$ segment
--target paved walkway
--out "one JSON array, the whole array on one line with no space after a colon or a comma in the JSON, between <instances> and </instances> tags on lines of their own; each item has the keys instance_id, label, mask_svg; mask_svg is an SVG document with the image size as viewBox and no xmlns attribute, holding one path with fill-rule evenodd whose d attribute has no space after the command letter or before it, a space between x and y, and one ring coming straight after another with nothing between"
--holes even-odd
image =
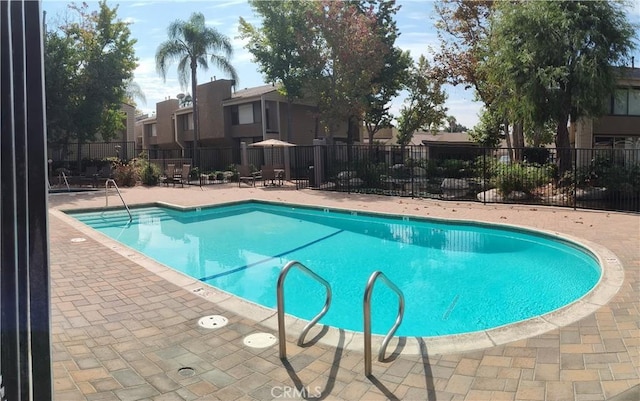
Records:
<instances>
[{"instance_id":1,"label":"paved walkway","mask_svg":"<svg viewBox=\"0 0 640 401\"><path fill-rule=\"evenodd\" d=\"M422 355L400 355L389 363L374 362L372 379L363 377L363 352L344 350L344 335L338 335L333 346L319 343L301 349L289 338L287 362L279 360L277 346L255 349L243 345L244 336L262 331L277 335L275 331L178 286L139 264L134 254L127 257L89 237L85 242L72 242L72 238L87 237L78 226L51 214L49 220L51 260L53 366L55 400L273 400L310 398L344 400L601 400L611 398L639 384L639 328L640 216L620 213L597 212L534 206L489 205L324 192L286 188L250 188L224 184L202 188L123 188L123 197L131 204L160 201L186 206L201 205L247 199L259 199L382 212L505 223L545 229L598 243L613 252L625 267L625 283L610 303L577 322L533 337L477 351L435 355L424 345ZM57 195L49 197L49 209L69 209L104 206L104 191L88 195ZM230 324L214 331L197 326L199 317L216 314L227 316ZM120 201L112 194L110 204ZM194 371L180 371L187 366Z\"/></svg>"}]
</instances>

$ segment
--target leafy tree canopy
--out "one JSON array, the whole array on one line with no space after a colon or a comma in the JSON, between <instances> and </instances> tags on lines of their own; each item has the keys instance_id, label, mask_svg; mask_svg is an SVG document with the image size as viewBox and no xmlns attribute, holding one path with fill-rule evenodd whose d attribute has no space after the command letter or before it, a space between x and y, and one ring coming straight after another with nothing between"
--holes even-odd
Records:
<instances>
[{"instance_id":1,"label":"leafy tree canopy","mask_svg":"<svg viewBox=\"0 0 640 401\"><path fill-rule=\"evenodd\" d=\"M408 70L412 63L410 53L395 46L395 41L400 34L394 18L400 7L393 1L368 0L360 2L359 6L363 11L372 10L376 18L376 32L382 42L385 49L382 68L372 81L371 91L367 97L367 105L363 120L369 136L369 143L373 143L373 135L381 128L391 126L392 116L390 112L390 103L399 93L408 77Z\"/></svg>"},{"instance_id":2,"label":"leafy tree canopy","mask_svg":"<svg viewBox=\"0 0 640 401\"><path fill-rule=\"evenodd\" d=\"M287 97L289 109L290 110L295 99L303 97L303 89L306 73L306 66L305 61L298 51L297 33L305 28L305 14L312 8L313 3L308 1L292 0L272 1L250 0L249 3L256 14L262 18L261 28L254 26L247 22L244 18L240 17L240 37L248 40L246 47L253 56L265 78L267 82L281 83L279 90L281 94ZM292 113L288 112L287 117L287 133L290 137L292 130Z\"/></svg>"},{"instance_id":3,"label":"leafy tree canopy","mask_svg":"<svg viewBox=\"0 0 640 401\"><path fill-rule=\"evenodd\" d=\"M363 12L352 3L339 0L331 1L326 0L313 3L313 8L306 14L306 28L297 35L299 50L307 67L306 91L317 101L321 116L330 140L341 124L346 123L352 129L354 117L360 119L367 107L367 96L372 93L372 83L383 67L385 55L388 49L378 35L376 17L371 8Z\"/></svg>"},{"instance_id":4,"label":"leafy tree canopy","mask_svg":"<svg viewBox=\"0 0 640 401\"><path fill-rule=\"evenodd\" d=\"M549 119L556 122L556 146L559 150L559 173L567 172L571 165L569 136L567 127L569 118L575 119L580 116L598 116L604 112L603 100L609 96L615 86L616 74L614 67L625 61L634 47L636 28L627 19L624 3L609 1L547 1L499 2L494 16L488 64L492 82L499 83L508 95L503 101L512 114L521 121L527 121L542 127Z\"/></svg>"},{"instance_id":5,"label":"leafy tree canopy","mask_svg":"<svg viewBox=\"0 0 640 401\"><path fill-rule=\"evenodd\" d=\"M98 11L90 11L87 4L68 6L77 18L45 33L45 88L47 100L47 127L50 141L64 144L74 141L81 143L98 139L98 134L104 141L114 137L117 131L123 128L123 117L120 111L121 103L126 100L126 87L132 76L137 63L133 47L137 40L130 38L129 25L117 18L117 7L111 8L106 5L106 1L100 1Z\"/></svg>"},{"instance_id":6,"label":"leafy tree canopy","mask_svg":"<svg viewBox=\"0 0 640 401\"><path fill-rule=\"evenodd\" d=\"M400 115L398 119L398 133L397 142L401 145L406 145L410 142L414 132L421 129L426 131L435 129L440 126L446 118L447 109L444 105L447 96L442 89L442 82L433 76L433 72L426 58L422 54L417 62L410 70L407 85L408 95L400 111Z\"/></svg>"}]
</instances>

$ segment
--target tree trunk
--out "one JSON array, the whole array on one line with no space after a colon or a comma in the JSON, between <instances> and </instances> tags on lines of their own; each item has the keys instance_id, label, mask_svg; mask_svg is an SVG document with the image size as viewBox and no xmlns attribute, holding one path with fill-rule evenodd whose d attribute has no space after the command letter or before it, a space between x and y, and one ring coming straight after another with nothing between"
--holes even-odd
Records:
<instances>
[{"instance_id":1,"label":"tree trunk","mask_svg":"<svg viewBox=\"0 0 640 401\"><path fill-rule=\"evenodd\" d=\"M523 154L524 142L523 121L519 121L513 124L513 138L514 156L514 160L522 161L523 157L522 152Z\"/></svg>"},{"instance_id":2,"label":"tree trunk","mask_svg":"<svg viewBox=\"0 0 640 401\"><path fill-rule=\"evenodd\" d=\"M509 123L508 119L504 119L504 131L508 152L509 160L514 160L513 149L513 147L510 134L509 133Z\"/></svg>"},{"instance_id":3,"label":"tree trunk","mask_svg":"<svg viewBox=\"0 0 640 401\"><path fill-rule=\"evenodd\" d=\"M568 114L563 113L558 120L555 141L556 143L558 174L562 182L563 177L565 173L570 171L572 167L571 148L567 123L568 125Z\"/></svg>"},{"instance_id":4,"label":"tree trunk","mask_svg":"<svg viewBox=\"0 0 640 401\"><path fill-rule=\"evenodd\" d=\"M197 104L197 65L194 59L191 63L192 103L193 112L194 128L193 144L192 149L193 167L199 167L199 161L196 155L197 149L199 149L199 142L200 138L199 127L199 116Z\"/></svg>"}]
</instances>

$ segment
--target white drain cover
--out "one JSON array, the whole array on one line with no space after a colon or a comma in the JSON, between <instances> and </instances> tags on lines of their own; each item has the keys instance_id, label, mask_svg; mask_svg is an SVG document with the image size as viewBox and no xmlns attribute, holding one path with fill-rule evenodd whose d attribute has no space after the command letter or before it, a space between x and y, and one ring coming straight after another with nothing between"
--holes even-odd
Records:
<instances>
[{"instance_id":1,"label":"white drain cover","mask_svg":"<svg viewBox=\"0 0 640 401\"><path fill-rule=\"evenodd\" d=\"M245 345L254 348L265 348L274 345L277 341L275 336L269 333L255 333L245 337L243 341Z\"/></svg>"},{"instance_id":2,"label":"white drain cover","mask_svg":"<svg viewBox=\"0 0 640 401\"><path fill-rule=\"evenodd\" d=\"M227 325L228 319L223 316L219 315L209 315L211 316L206 316L199 319L198 324L201 327L209 329L214 329L223 327Z\"/></svg>"},{"instance_id":3,"label":"white drain cover","mask_svg":"<svg viewBox=\"0 0 640 401\"><path fill-rule=\"evenodd\" d=\"M86 238L78 237L76 238L72 238L70 241L75 243L82 242L86 241Z\"/></svg>"}]
</instances>

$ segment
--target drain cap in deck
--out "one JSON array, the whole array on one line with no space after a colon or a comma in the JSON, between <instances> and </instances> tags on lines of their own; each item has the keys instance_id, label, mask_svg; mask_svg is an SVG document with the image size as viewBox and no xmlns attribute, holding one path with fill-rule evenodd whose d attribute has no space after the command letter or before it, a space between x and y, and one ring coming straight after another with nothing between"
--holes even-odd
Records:
<instances>
[{"instance_id":1,"label":"drain cap in deck","mask_svg":"<svg viewBox=\"0 0 640 401\"><path fill-rule=\"evenodd\" d=\"M260 333L256 333L246 336L243 341L246 346L253 348L264 348L269 347L275 344L277 340L275 336L269 333Z\"/></svg>"},{"instance_id":2,"label":"drain cap in deck","mask_svg":"<svg viewBox=\"0 0 640 401\"><path fill-rule=\"evenodd\" d=\"M227 325L228 321L226 317L219 315L209 315L211 316L206 316L199 319L198 324L201 327L209 329L215 329L223 327Z\"/></svg>"},{"instance_id":3,"label":"drain cap in deck","mask_svg":"<svg viewBox=\"0 0 640 401\"><path fill-rule=\"evenodd\" d=\"M74 243L85 242L86 240L86 238L78 237L74 238L73 237L70 241Z\"/></svg>"}]
</instances>

